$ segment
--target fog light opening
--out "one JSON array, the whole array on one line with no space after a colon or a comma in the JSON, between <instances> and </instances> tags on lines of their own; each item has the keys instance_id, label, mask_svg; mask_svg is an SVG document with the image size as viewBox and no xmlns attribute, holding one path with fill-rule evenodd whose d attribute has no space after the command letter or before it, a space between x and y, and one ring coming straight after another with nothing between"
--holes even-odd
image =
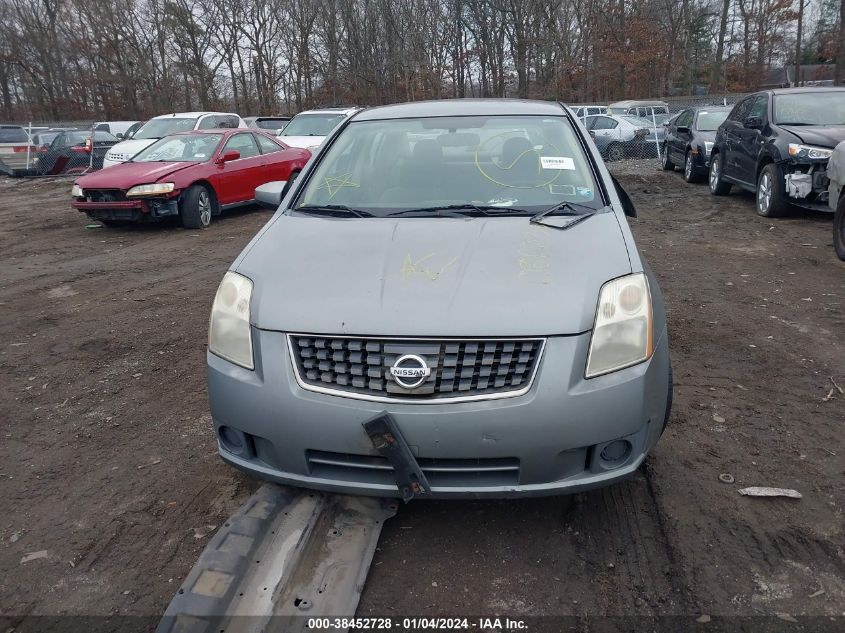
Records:
<instances>
[{"instance_id":1,"label":"fog light opening","mask_svg":"<svg viewBox=\"0 0 845 633\"><path fill-rule=\"evenodd\" d=\"M218 436L221 444L225 450L234 454L239 455L243 454L247 447L246 438L242 432L227 426L221 426L218 430Z\"/></svg>"},{"instance_id":2,"label":"fog light opening","mask_svg":"<svg viewBox=\"0 0 845 633\"><path fill-rule=\"evenodd\" d=\"M631 454L632 450L632 444L627 440L616 440L609 443L603 447L600 453L600 458L605 468L615 468L621 466L627 461Z\"/></svg>"}]
</instances>

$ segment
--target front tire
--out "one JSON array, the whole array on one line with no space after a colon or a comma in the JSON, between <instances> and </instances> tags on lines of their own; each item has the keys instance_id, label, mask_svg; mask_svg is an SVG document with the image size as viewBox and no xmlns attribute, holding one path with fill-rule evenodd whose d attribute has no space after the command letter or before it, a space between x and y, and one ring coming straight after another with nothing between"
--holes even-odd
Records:
<instances>
[{"instance_id":1,"label":"front tire","mask_svg":"<svg viewBox=\"0 0 845 633\"><path fill-rule=\"evenodd\" d=\"M684 175L685 181L688 183L696 183L700 181L700 177L696 170L694 163L694 158L692 153L689 149L685 154Z\"/></svg>"},{"instance_id":2,"label":"front tire","mask_svg":"<svg viewBox=\"0 0 845 633\"><path fill-rule=\"evenodd\" d=\"M761 171L758 177L756 196L756 206L757 212L761 217L771 218L782 217L788 212L789 206L785 198L782 181L780 177L779 170L775 164L769 162Z\"/></svg>"},{"instance_id":3,"label":"front tire","mask_svg":"<svg viewBox=\"0 0 845 633\"><path fill-rule=\"evenodd\" d=\"M731 184L723 181L722 176L723 167L721 154L717 153L711 157L709 172L709 187L711 194L720 196L729 194L731 189Z\"/></svg>"},{"instance_id":4,"label":"front tire","mask_svg":"<svg viewBox=\"0 0 845 633\"><path fill-rule=\"evenodd\" d=\"M841 260L845 261L845 195L841 195L839 199L833 222L833 238L834 248L837 255Z\"/></svg>"},{"instance_id":5,"label":"front tire","mask_svg":"<svg viewBox=\"0 0 845 633\"><path fill-rule=\"evenodd\" d=\"M675 167L669 156L669 151L668 144L664 142L662 147L663 151L661 163L661 166L664 171L674 171Z\"/></svg>"},{"instance_id":6,"label":"front tire","mask_svg":"<svg viewBox=\"0 0 845 633\"><path fill-rule=\"evenodd\" d=\"M203 229L208 227L211 221L212 215L215 215L216 206L216 202L212 193L208 188L202 185L192 185L183 195L180 205L180 214L183 227L187 229Z\"/></svg>"}]
</instances>

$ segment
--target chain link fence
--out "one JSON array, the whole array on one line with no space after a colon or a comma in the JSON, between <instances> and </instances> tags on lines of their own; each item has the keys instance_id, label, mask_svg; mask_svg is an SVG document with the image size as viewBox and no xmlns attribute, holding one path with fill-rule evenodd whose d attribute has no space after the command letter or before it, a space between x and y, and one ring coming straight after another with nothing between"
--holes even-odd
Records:
<instances>
[{"instance_id":1,"label":"chain link fence","mask_svg":"<svg viewBox=\"0 0 845 633\"><path fill-rule=\"evenodd\" d=\"M720 95L658 97L659 98L583 104L567 104L585 125L605 161L615 171L634 172L656 168L666 160L667 136L670 127L684 123L690 137L697 139L692 149L696 168L699 172L706 167L715 130L733 106L747 94L732 93ZM677 155L670 146L670 164L679 163L677 167L684 167L684 157ZM678 119L683 114L684 121Z\"/></svg>"},{"instance_id":2,"label":"chain link fence","mask_svg":"<svg viewBox=\"0 0 845 633\"><path fill-rule=\"evenodd\" d=\"M657 97L659 98L582 104L567 103L588 129L602 156L614 171L638 172L656 168L665 160L667 131L678 115L691 108L710 108L714 111L707 123L714 133L720 110L726 114L724 106L732 106L746 95L741 93L718 95ZM82 174L102 168L104 158L110 147L121 140L107 132L96 129L96 123L76 121L18 125L0 125L0 173L16 177L34 177ZM694 149L698 170L705 169L710 148L702 139L700 149ZM689 123L692 132L697 132L699 118L696 114ZM683 157L675 156L669 160L684 168Z\"/></svg>"},{"instance_id":3,"label":"chain link fence","mask_svg":"<svg viewBox=\"0 0 845 633\"><path fill-rule=\"evenodd\" d=\"M96 127L96 122L59 122L16 124L0 124L0 173L12 177L29 178L49 176L74 176L101 169L107 150L121 140L115 136Z\"/></svg>"}]
</instances>

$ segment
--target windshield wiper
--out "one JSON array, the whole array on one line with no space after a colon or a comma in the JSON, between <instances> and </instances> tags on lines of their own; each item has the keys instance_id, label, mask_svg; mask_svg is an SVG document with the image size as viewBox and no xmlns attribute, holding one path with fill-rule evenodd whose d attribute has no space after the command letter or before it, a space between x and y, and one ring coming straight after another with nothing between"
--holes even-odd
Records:
<instances>
[{"instance_id":1,"label":"windshield wiper","mask_svg":"<svg viewBox=\"0 0 845 633\"><path fill-rule=\"evenodd\" d=\"M564 201L549 208L531 217L528 222L562 230L567 229L593 216L597 211L595 208L575 203ZM562 216L572 216L574 219L562 225L551 224L542 220L552 214Z\"/></svg>"},{"instance_id":2,"label":"windshield wiper","mask_svg":"<svg viewBox=\"0 0 845 633\"><path fill-rule=\"evenodd\" d=\"M338 217L349 216L362 218L374 216L369 212L352 208L345 205L333 204L328 204L324 205L302 205L293 210L308 213Z\"/></svg>"},{"instance_id":3,"label":"windshield wiper","mask_svg":"<svg viewBox=\"0 0 845 633\"><path fill-rule=\"evenodd\" d=\"M517 212L525 213L522 209L489 205L478 205L470 203L462 203L460 204L444 205L411 209L394 212L389 214L389 216L397 216L417 214L422 215L447 215L440 212L453 212L447 214L450 216L496 216L507 215Z\"/></svg>"}]
</instances>

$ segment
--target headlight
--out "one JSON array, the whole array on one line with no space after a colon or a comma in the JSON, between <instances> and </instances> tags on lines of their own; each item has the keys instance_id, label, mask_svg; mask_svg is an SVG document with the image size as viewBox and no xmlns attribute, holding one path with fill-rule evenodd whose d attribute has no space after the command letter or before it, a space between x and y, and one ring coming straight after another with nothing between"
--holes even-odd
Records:
<instances>
[{"instance_id":1,"label":"headlight","mask_svg":"<svg viewBox=\"0 0 845 633\"><path fill-rule=\"evenodd\" d=\"M250 322L250 303L253 286L252 280L233 272L227 272L224 277L217 291L212 308L209 327L209 350L216 355L248 369L254 369Z\"/></svg>"},{"instance_id":2,"label":"headlight","mask_svg":"<svg viewBox=\"0 0 845 633\"><path fill-rule=\"evenodd\" d=\"M82 197L84 196L84 192L82 188L77 184L72 185L71 197Z\"/></svg>"},{"instance_id":3,"label":"headlight","mask_svg":"<svg viewBox=\"0 0 845 633\"><path fill-rule=\"evenodd\" d=\"M798 144L794 144L790 143L788 147L789 156L794 158L815 160L820 159L829 159L833 153L833 149L824 148L813 146Z\"/></svg>"},{"instance_id":4,"label":"headlight","mask_svg":"<svg viewBox=\"0 0 845 633\"><path fill-rule=\"evenodd\" d=\"M652 354L652 310L650 293L647 280L643 273L636 273L605 283L601 288L594 328L592 335L585 376L589 378L615 371L647 360Z\"/></svg>"},{"instance_id":5,"label":"headlight","mask_svg":"<svg viewBox=\"0 0 845 633\"><path fill-rule=\"evenodd\" d=\"M174 183L154 183L135 186L128 190L126 194L127 197L131 196L154 195L166 194L172 192L175 188Z\"/></svg>"},{"instance_id":6,"label":"headlight","mask_svg":"<svg viewBox=\"0 0 845 633\"><path fill-rule=\"evenodd\" d=\"M708 157L709 156L712 150L714 143L705 141L704 143L705 149L705 153Z\"/></svg>"}]
</instances>

